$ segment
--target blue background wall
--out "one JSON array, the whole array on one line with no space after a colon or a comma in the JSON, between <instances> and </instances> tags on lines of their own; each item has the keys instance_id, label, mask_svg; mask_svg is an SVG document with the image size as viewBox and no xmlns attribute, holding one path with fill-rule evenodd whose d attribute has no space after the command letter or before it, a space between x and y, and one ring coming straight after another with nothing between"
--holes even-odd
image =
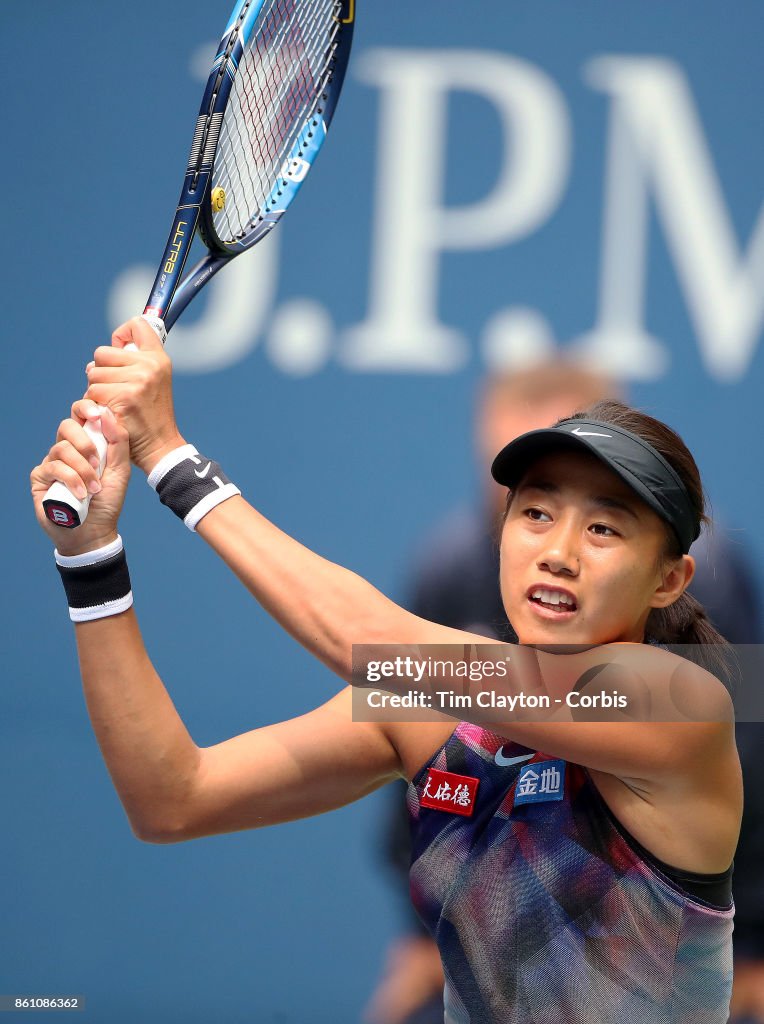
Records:
<instances>
[{"instance_id":1,"label":"blue background wall","mask_svg":"<svg viewBox=\"0 0 764 1024\"><path fill-rule=\"evenodd\" d=\"M764 243L756 241L764 178L760 4L629 0L458 5L424 0L411 4L361 4L351 69L329 143L295 208L250 261L226 271L172 334L179 424L201 450L214 453L259 509L319 552L362 573L387 593L400 596L410 559L433 520L476 491L469 424L474 386L490 362L517 363L543 344L576 345L599 323L600 361L623 372L635 401L674 424L696 452L715 508L758 568L762 564L760 440L764 421L760 309L764 280ZM401 915L378 852L385 793L325 818L180 846L154 847L134 840L92 737L80 690L72 634L49 549L34 523L25 482L84 383L83 366L120 316L137 311L169 226L201 89L199 68L229 14L225 4L187 0L179 26L172 10L141 0L122 5L69 0L65 5L1 5L5 107L4 216L5 435L9 500L4 503L4 684L0 693L0 788L3 813L0 992L82 993L92 1021L356 1021ZM275 629L197 539L180 528L135 476L122 525L146 642L194 739L202 745L308 710L334 693L338 682ZM444 207L470 206L450 250L432 257L437 293L433 309L402 313L396 336L407 342L402 354L382 339L376 360L361 358L358 325L371 319L373 252L388 270L413 249L412 225L401 218L408 193L428 195ZM447 85L476 72L475 50L509 61L515 83L504 97L512 128L504 146L498 106L473 90L450 90L443 125L426 151L411 108L421 88L408 93L401 126L383 130L379 114L391 101L382 84L396 59L421 64L431 103L437 74ZM480 242L477 211L502 175L520 167L534 138L550 197L524 228L507 224L504 238ZM408 154L420 173L398 183L400 201L378 212L390 169ZM455 347L426 358L417 333L426 312L432 332L448 326ZM627 348L638 327L655 338L653 347ZM620 244L603 257L603 220ZM548 123L519 116L546 102ZM454 219L435 210L434 224L448 230ZM603 328L603 287L614 314ZM620 183L625 201L605 202ZM603 285L605 264L617 270Z\"/></svg>"}]
</instances>

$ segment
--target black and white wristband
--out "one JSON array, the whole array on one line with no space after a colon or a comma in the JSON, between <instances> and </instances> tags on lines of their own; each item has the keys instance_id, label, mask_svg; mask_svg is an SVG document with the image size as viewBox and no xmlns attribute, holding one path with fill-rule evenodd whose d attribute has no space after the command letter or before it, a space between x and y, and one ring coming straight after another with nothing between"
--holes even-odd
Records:
<instances>
[{"instance_id":1,"label":"black and white wristband","mask_svg":"<svg viewBox=\"0 0 764 1024\"><path fill-rule=\"evenodd\" d=\"M218 463L201 455L193 445L186 444L169 453L161 459L148 476L148 483L157 493L161 501L182 520L190 530L195 531L198 524L205 515L222 502L242 492L226 477Z\"/></svg>"},{"instance_id":2,"label":"black and white wristband","mask_svg":"<svg viewBox=\"0 0 764 1024\"><path fill-rule=\"evenodd\" d=\"M55 560L66 591L71 621L84 622L118 614L127 610L133 603L131 584L122 539L118 536L116 540L98 549L74 556L63 556L56 549Z\"/></svg>"}]
</instances>

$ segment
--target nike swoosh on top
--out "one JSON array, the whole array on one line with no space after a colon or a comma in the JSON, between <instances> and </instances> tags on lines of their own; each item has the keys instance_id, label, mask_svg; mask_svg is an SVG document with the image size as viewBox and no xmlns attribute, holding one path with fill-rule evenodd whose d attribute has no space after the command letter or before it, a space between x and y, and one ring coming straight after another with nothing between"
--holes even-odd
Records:
<instances>
[{"instance_id":1,"label":"nike swoosh on top","mask_svg":"<svg viewBox=\"0 0 764 1024\"><path fill-rule=\"evenodd\" d=\"M584 431L577 427L570 432L579 436L595 436L606 437L610 438L613 436L608 434L596 432L592 432Z\"/></svg>"},{"instance_id":2,"label":"nike swoosh on top","mask_svg":"<svg viewBox=\"0 0 764 1024\"><path fill-rule=\"evenodd\" d=\"M194 470L196 476L200 478L205 478L209 471L211 466L211 462L208 463L202 472Z\"/></svg>"},{"instance_id":3,"label":"nike swoosh on top","mask_svg":"<svg viewBox=\"0 0 764 1024\"><path fill-rule=\"evenodd\" d=\"M503 747L500 747L495 754L495 763L500 766L508 766L520 763L532 759L535 755L535 751L528 754L511 757L507 757L503 756L502 751Z\"/></svg>"}]
</instances>

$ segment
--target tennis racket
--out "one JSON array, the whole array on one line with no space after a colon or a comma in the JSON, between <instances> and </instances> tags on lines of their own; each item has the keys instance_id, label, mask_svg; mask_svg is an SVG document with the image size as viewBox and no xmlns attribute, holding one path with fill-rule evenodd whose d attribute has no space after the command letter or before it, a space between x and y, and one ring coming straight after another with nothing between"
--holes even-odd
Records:
<instances>
[{"instance_id":1,"label":"tennis racket","mask_svg":"<svg viewBox=\"0 0 764 1024\"><path fill-rule=\"evenodd\" d=\"M352 40L355 0L238 0L221 40L204 92L179 201L157 275L143 314L164 343L167 333L195 295L227 263L256 244L277 224L301 187L326 136L343 82ZM76 528L86 519L90 498L78 499L59 481L50 487L42 503L48 518L59 527ZM191 244L197 230L208 252L181 282ZM106 443L99 429L89 424L85 428L92 436L101 458L101 472L105 461Z\"/></svg>"}]
</instances>

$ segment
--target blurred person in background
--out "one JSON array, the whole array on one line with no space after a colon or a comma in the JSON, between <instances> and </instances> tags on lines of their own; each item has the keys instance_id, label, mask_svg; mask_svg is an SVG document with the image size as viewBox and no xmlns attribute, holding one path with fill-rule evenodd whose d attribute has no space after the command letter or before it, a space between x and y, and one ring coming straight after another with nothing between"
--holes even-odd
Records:
<instances>
[{"instance_id":1,"label":"blurred person in background","mask_svg":"<svg viewBox=\"0 0 764 1024\"><path fill-rule=\"evenodd\" d=\"M500 592L498 537L507 491L495 483L488 470L496 452L516 436L549 425L600 400L623 397L621 388L611 379L561 356L513 371L491 375L480 385L475 414L475 445L481 480L488 486L475 505L454 510L434 531L409 583L409 610L424 619L512 643L517 641L505 614ZM364 1013L366 1024L442 1024L444 979L438 949L407 898L411 850L404 783L393 784L390 821L385 823L384 844L390 865L398 878L410 921L409 931L389 947L383 976ZM757 753L764 730L758 723L737 723L736 734L746 785L746 801L740 840L735 859L735 977L730 1024L764 1024L764 880L760 877L764 858L764 793ZM716 628L733 644L758 644L761 639L760 611L754 573L741 551L718 524L713 531L704 531L692 547L697 569L689 590L705 607Z\"/></svg>"}]
</instances>

